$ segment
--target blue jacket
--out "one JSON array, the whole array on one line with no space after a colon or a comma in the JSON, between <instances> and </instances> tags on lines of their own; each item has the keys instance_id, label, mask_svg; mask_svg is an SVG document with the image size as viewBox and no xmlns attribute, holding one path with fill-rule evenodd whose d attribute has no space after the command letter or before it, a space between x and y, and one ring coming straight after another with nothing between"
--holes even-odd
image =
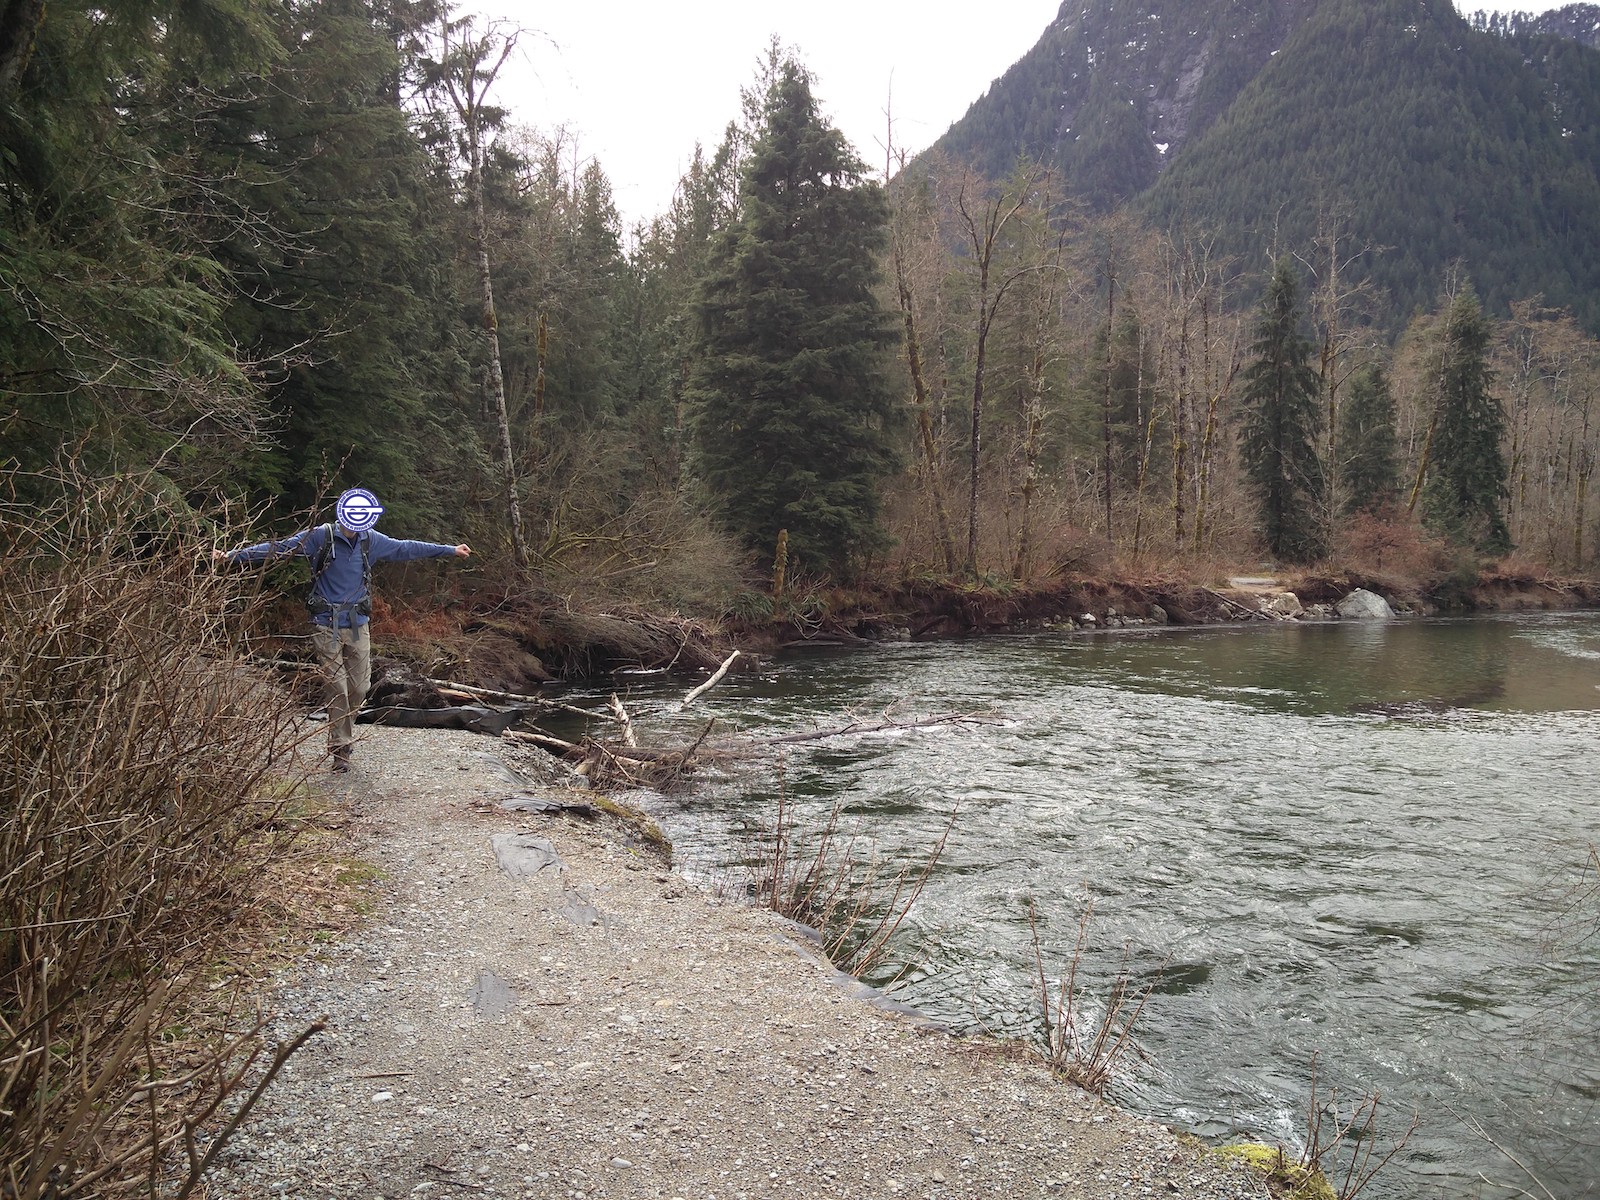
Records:
<instances>
[{"instance_id":1,"label":"blue jacket","mask_svg":"<svg viewBox=\"0 0 1600 1200\"><path fill-rule=\"evenodd\" d=\"M333 611L312 616L313 623L351 628L367 624L369 618L352 607L369 598L363 570L361 540L366 539L368 563L410 561L425 558L455 556L455 546L420 541L395 539L375 530L350 538L336 526L318 525L281 540L264 542L228 553L231 563L256 563L279 557L303 556L313 563L313 593L329 603ZM324 545L331 539L332 544L320 572L315 570Z\"/></svg>"}]
</instances>

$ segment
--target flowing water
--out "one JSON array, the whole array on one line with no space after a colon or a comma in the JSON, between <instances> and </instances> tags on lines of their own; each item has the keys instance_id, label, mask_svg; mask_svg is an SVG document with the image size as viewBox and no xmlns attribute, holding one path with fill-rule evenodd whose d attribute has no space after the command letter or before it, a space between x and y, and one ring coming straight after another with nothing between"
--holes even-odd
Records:
<instances>
[{"instance_id":1,"label":"flowing water","mask_svg":"<svg viewBox=\"0 0 1600 1200\"><path fill-rule=\"evenodd\" d=\"M781 762L706 780L690 794L652 798L686 866L726 878L750 852L751 830L770 825L779 788L813 831L842 803L841 822L889 858L923 856L956 814L942 858L896 942L891 995L954 1027L1011 1035L1037 1030L1036 964L1028 907L1036 907L1046 972L1067 970L1086 905L1093 905L1079 978L1092 1005L1121 969L1154 989L1136 1031L1147 1062L1132 1062L1110 1093L1123 1105L1209 1138L1302 1142L1314 1055L1320 1097L1381 1093L1379 1150L1417 1114L1419 1129L1365 1196L1600 1195L1600 891L1588 858L1600 835L1600 616L1575 614L1457 621L1259 626L1104 634L1045 634L807 654L723 683L682 717L660 710L642 724L717 718L759 735L833 726L846 716L984 711L987 722L863 735L792 746ZM629 704L644 709L661 698L635 688Z\"/></svg>"}]
</instances>

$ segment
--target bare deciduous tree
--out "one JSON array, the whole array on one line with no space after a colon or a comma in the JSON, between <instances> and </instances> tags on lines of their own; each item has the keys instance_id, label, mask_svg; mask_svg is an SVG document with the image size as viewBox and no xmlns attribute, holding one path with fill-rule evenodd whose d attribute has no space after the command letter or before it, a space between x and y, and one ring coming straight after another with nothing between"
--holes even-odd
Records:
<instances>
[{"instance_id":1,"label":"bare deciduous tree","mask_svg":"<svg viewBox=\"0 0 1600 1200\"><path fill-rule=\"evenodd\" d=\"M425 62L425 79L431 95L446 99L457 122L466 169L465 198L470 211L481 304L481 320L487 354L486 383L497 424L496 450L501 470L502 499L515 561L526 568L530 560L524 529L498 333L498 318L495 306L483 180L485 138L499 123L503 114L488 103L488 94L516 46L518 31L494 21L480 31L472 17L451 20L447 15L439 22L437 59Z\"/></svg>"},{"instance_id":2,"label":"bare deciduous tree","mask_svg":"<svg viewBox=\"0 0 1600 1200\"><path fill-rule=\"evenodd\" d=\"M998 260L1009 227L1048 176L1035 170L1023 170L1010 186L1000 189L986 183L972 168L963 169L954 190L952 213L967 253L964 263L973 282L973 326L974 336L969 437L967 536L964 569L971 578L978 575L978 507L982 470L982 442L988 344L997 314L1010 288L1026 273L1038 268L1029 262L1003 270Z\"/></svg>"}]
</instances>

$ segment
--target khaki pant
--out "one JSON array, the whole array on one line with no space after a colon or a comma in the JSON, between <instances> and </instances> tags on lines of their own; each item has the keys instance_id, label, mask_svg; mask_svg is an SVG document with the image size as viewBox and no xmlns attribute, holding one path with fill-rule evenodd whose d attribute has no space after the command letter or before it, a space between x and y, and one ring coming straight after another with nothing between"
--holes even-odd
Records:
<instances>
[{"instance_id":1,"label":"khaki pant","mask_svg":"<svg viewBox=\"0 0 1600 1200\"><path fill-rule=\"evenodd\" d=\"M351 745L354 739L354 718L363 703L371 681L371 659L369 626L365 624L358 627L335 627L313 626L312 641L324 678L328 725L329 751L336 751Z\"/></svg>"}]
</instances>

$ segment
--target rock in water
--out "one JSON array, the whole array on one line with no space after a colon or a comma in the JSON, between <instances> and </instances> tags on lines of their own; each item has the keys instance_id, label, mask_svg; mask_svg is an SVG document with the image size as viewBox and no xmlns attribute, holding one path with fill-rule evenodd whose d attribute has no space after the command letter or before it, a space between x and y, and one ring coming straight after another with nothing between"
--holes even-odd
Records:
<instances>
[{"instance_id":1,"label":"rock in water","mask_svg":"<svg viewBox=\"0 0 1600 1200\"><path fill-rule=\"evenodd\" d=\"M1340 618L1348 620L1387 621L1395 619L1396 614L1385 599L1369 590L1357 589L1338 602L1336 608Z\"/></svg>"}]
</instances>

